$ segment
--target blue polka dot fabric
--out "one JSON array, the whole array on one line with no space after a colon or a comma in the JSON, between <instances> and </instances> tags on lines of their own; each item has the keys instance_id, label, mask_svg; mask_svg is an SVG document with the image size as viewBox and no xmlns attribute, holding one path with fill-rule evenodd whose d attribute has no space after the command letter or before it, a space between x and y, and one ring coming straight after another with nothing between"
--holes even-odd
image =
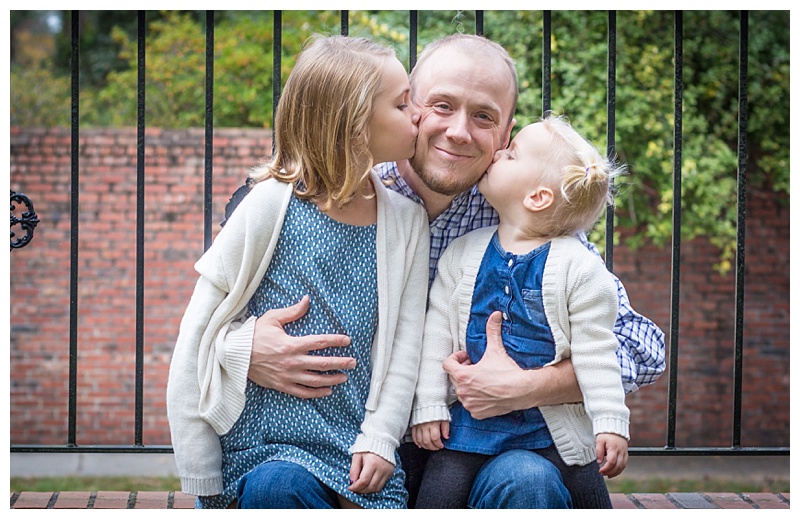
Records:
<instances>
[{"instance_id":1,"label":"blue polka dot fabric","mask_svg":"<svg viewBox=\"0 0 800 519\"><path fill-rule=\"evenodd\" d=\"M332 490L359 505L368 508L404 508L407 496L403 485L404 477L397 454L395 472L382 491L372 494L356 494L347 490L352 455L348 451L359 433L364 416L371 375L370 360L372 343L377 324L376 225L356 226L339 223L321 212L314 203L293 198L290 202L281 234L269 267L258 289L249 303L249 313L259 316L270 309L290 306L306 295L310 295L310 306L307 315L283 327L289 335L298 336L313 334L346 334L352 339L349 347L322 349L311 354L331 356L352 356L357 360L356 369L348 371L348 381L333 388L332 396L315 399L302 399L256 385L248 380L244 410L232 429L222 437L224 491L221 495L199 498L202 508L225 508L235 499L238 482L248 472L262 463L279 460L300 464Z\"/></svg>"}]
</instances>

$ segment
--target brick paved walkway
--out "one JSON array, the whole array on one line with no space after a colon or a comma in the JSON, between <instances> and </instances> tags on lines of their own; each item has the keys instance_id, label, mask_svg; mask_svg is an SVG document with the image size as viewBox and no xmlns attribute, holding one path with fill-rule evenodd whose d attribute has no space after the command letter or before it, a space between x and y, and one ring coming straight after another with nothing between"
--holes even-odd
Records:
<instances>
[{"instance_id":1,"label":"brick paved walkway","mask_svg":"<svg viewBox=\"0 0 800 519\"><path fill-rule=\"evenodd\" d=\"M190 509L194 507L195 497L179 492L146 492L98 491L96 492L33 492L11 493L11 509L18 509L152 509ZM644 494L611 494L613 508L622 509L790 509L790 493L754 493L743 494L731 493L686 493Z\"/></svg>"}]
</instances>

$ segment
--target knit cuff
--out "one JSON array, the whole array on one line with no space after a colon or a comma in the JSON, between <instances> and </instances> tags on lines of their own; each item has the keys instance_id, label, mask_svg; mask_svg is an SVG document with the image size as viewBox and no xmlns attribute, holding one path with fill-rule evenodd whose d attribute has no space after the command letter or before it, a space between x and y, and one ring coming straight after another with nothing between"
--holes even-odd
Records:
<instances>
[{"instance_id":1,"label":"knit cuff","mask_svg":"<svg viewBox=\"0 0 800 519\"><path fill-rule=\"evenodd\" d=\"M236 387L244 392L249 367L256 321L256 317L252 316L244 321L234 320L228 325L223 327L216 339L215 347L220 364L231 378L236 382Z\"/></svg>"},{"instance_id":2,"label":"knit cuff","mask_svg":"<svg viewBox=\"0 0 800 519\"><path fill-rule=\"evenodd\" d=\"M445 405L430 405L432 406L418 407L412 411L410 425L413 426L429 422L438 421L450 421L451 419L448 407Z\"/></svg>"},{"instance_id":3,"label":"knit cuff","mask_svg":"<svg viewBox=\"0 0 800 519\"><path fill-rule=\"evenodd\" d=\"M215 340L216 355L230 383L224 386L221 403L200 414L214 429L220 435L227 433L239 417L245 405L245 393L256 318L251 317L243 322L239 321L234 321L223 327Z\"/></svg>"},{"instance_id":4,"label":"knit cuff","mask_svg":"<svg viewBox=\"0 0 800 519\"><path fill-rule=\"evenodd\" d=\"M369 452L377 455L395 465L395 455L396 445L392 444L373 438L368 438L362 433L357 436L355 443L348 451L352 454L363 452Z\"/></svg>"},{"instance_id":5,"label":"knit cuff","mask_svg":"<svg viewBox=\"0 0 800 519\"><path fill-rule=\"evenodd\" d=\"M209 478L197 478L181 477L181 486L184 493L197 496L211 496L219 494L223 491L223 484L222 475Z\"/></svg>"},{"instance_id":6,"label":"knit cuff","mask_svg":"<svg viewBox=\"0 0 800 519\"><path fill-rule=\"evenodd\" d=\"M602 417L597 419L593 420L593 428L595 436L602 433L612 433L623 437L627 440L630 440L629 426L629 422L620 418L610 417Z\"/></svg>"}]
</instances>

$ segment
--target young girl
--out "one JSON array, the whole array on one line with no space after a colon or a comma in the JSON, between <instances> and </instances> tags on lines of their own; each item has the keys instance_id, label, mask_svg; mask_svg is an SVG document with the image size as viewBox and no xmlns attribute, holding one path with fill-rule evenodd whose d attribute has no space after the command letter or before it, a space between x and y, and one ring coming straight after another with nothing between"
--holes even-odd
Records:
<instances>
[{"instance_id":1,"label":"young girl","mask_svg":"<svg viewBox=\"0 0 800 519\"><path fill-rule=\"evenodd\" d=\"M429 299L420 372L412 418L412 434L416 445L434 451L427 466L417 502L417 508L465 508L474 477L490 457L511 449L532 449L557 465L576 508L611 508L603 476L616 477L626 467L629 418L615 353L618 345L613 332L618 305L616 284L599 257L590 252L574 235L591 228L610 198L610 179L623 170L615 167L563 120L552 116L522 129L506 150L501 150L477 187L500 215L500 225L472 232L451 243L441 259ZM449 384L441 365L448 355L465 348L471 363L479 362L488 346L485 328L488 318L498 323L508 355L525 369L533 369L570 357L585 400L581 403L526 409L483 420L474 419L448 390Z\"/></svg>"},{"instance_id":2,"label":"young girl","mask_svg":"<svg viewBox=\"0 0 800 519\"><path fill-rule=\"evenodd\" d=\"M285 503L266 496L279 494L279 484L315 484L313 507L344 507L403 508L407 497L395 449L407 427L418 369L426 298L429 240L427 220L422 207L386 189L371 169L374 163L409 158L414 153L419 115L410 103L407 74L391 50L364 39L337 36L317 39L301 53L282 93L275 121L276 153L272 162L252 175L257 182L195 267L201 274L182 321L170 369L167 399L173 446L184 492L199 496L198 508L287 507ZM349 347L322 350L321 354L354 357L356 362L345 383L334 387L329 397L303 400L247 381L250 344L228 344L223 356L216 340L233 321L247 314L258 316L271 308L284 308L307 296L311 299L308 314L285 327L288 333L299 335L330 333L350 336ZM222 367L214 359L224 356Z\"/></svg>"}]
</instances>

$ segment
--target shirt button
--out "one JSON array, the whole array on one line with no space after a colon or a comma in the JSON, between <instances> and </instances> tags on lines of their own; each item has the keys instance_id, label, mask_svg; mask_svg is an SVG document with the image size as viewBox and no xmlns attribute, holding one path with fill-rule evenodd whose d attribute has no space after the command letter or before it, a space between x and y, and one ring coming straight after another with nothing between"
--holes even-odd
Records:
<instances>
[{"instance_id":1,"label":"shirt button","mask_svg":"<svg viewBox=\"0 0 800 519\"><path fill-rule=\"evenodd\" d=\"M508 286L505 286L504 289L505 294L508 295L510 292L510 290Z\"/></svg>"},{"instance_id":2,"label":"shirt button","mask_svg":"<svg viewBox=\"0 0 800 519\"><path fill-rule=\"evenodd\" d=\"M503 315L503 319L507 321L509 320L508 314L504 312Z\"/></svg>"},{"instance_id":3,"label":"shirt button","mask_svg":"<svg viewBox=\"0 0 800 519\"><path fill-rule=\"evenodd\" d=\"M508 264L508 265L510 268L513 264L513 259L509 259Z\"/></svg>"}]
</instances>

